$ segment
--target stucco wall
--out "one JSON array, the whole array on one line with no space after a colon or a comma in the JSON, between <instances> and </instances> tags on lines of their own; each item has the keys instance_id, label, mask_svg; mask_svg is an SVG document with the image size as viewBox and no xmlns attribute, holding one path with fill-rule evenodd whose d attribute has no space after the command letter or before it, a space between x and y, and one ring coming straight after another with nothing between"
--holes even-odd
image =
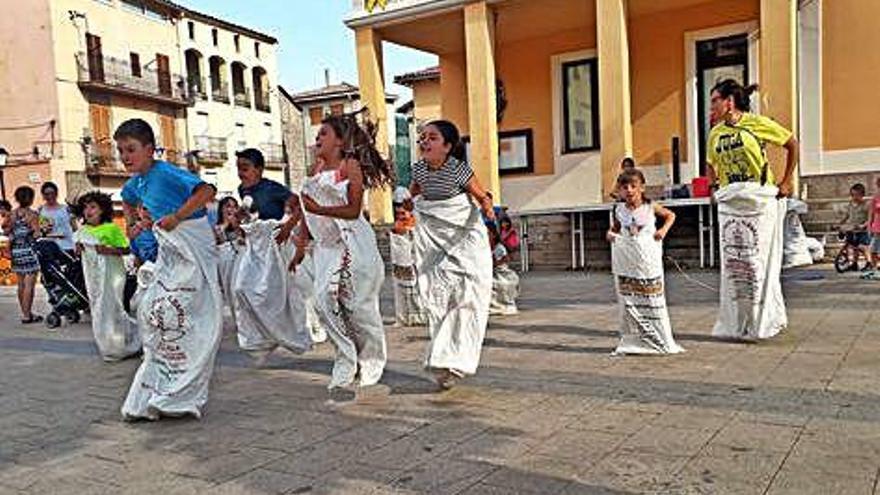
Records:
<instances>
[{"instance_id":1,"label":"stucco wall","mask_svg":"<svg viewBox=\"0 0 880 495\"><path fill-rule=\"evenodd\" d=\"M686 160L688 150L686 121L685 70L685 32L759 19L759 6L757 0L739 0L735 2L720 0L688 8L631 18L629 23L633 137L634 158L639 165L671 164L671 138L678 135L681 139L681 160Z\"/></svg>"},{"instance_id":2,"label":"stucco wall","mask_svg":"<svg viewBox=\"0 0 880 495\"><path fill-rule=\"evenodd\" d=\"M58 101L55 89L50 9L47 0L5 2L3 14L0 19L0 92L0 145L10 154L9 163L34 160L30 153L36 145L42 158L50 153L49 144L38 142L51 140L52 136L49 121L59 119ZM9 194L22 178L26 178L27 174L21 175L12 170L8 170L5 179L6 190ZM45 181L48 177L48 167L34 164L30 169L41 174Z\"/></svg>"},{"instance_id":3,"label":"stucco wall","mask_svg":"<svg viewBox=\"0 0 880 495\"><path fill-rule=\"evenodd\" d=\"M823 148L827 151L843 150L853 148L872 148L880 146L880 137L876 122L880 107L873 95L880 80L880 31L876 28L880 17L880 2L873 0L824 0L822 4L823 76Z\"/></svg>"},{"instance_id":4,"label":"stucco wall","mask_svg":"<svg viewBox=\"0 0 880 495\"><path fill-rule=\"evenodd\" d=\"M415 102L414 111L414 118L420 123L442 118L442 93L439 79L417 81L412 85L413 98Z\"/></svg>"}]
</instances>

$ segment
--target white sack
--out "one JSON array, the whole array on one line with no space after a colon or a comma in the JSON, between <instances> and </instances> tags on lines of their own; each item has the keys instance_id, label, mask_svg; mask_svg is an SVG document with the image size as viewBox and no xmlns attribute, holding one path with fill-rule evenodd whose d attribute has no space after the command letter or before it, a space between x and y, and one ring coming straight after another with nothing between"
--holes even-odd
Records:
<instances>
[{"instance_id":1,"label":"white sack","mask_svg":"<svg viewBox=\"0 0 880 495\"><path fill-rule=\"evenodd\" d=\"M392 273L394 284L395 314L396 323L401 326L418 326L426 324L426 318L420 300L413 248L412 233L401 234L389 233L390 241L390 254L392 266Z\"/></svg>"}]
</instances>

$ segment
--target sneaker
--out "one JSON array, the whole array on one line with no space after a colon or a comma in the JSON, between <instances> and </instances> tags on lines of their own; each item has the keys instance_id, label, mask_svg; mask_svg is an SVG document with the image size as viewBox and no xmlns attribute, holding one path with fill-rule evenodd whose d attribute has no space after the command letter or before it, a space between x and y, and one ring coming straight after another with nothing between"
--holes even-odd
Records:
<instances>
[{"instance_id":1,"label":"sneaker","mask_svg":"<svg viewBox=\"0 0 880 495\"><path fill-rule=\"evenodd\" d=\"M448 390L452 388L463 378L463 374L451 369L444 369L435 373L436 380L439 387L444 390Z\"/></svg>"},{"instance_id":2,"label":"sneaker","mask_svg":"<svg viewBox=\"0 0 880 495\"><path fill-rule=\"evenodd\" d=\"M329 402L337 404L353 402L356 398L356 394L354 391L344 387L334 387L329 390Z\"/></svg>"}]
</instances>

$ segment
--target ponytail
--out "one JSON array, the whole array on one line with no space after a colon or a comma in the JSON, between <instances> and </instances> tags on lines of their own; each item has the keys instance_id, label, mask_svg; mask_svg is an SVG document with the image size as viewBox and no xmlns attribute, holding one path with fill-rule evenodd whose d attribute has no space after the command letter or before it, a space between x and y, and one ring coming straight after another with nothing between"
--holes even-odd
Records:
<instances>
[{"instance_id":1,"label":"ponytail","mask_svg":"<svg viewBox=\"0 0 880 495\"><path fill-rule=\"evenodd\" d=\"M447 120L435 120L426 124L437 128L443 138L444 144L449 144L451 147L446 158L451 157L461 161L466 160L466 150L465 145L461 138L460 133L455 124Z\"/></svg>"},{"instance_id":2,"label":"ponytail","mask_svg":"<svg viewBox=\"0 0 880 495\"><path fill-rule=\"evenodd\" d=\"M758 88L758 84L753 84L745 86L733 79L725 79L714 86L712 91L718 92L722 98L727 98L733 96L734 105L737 110L745 112L750 111L750 104L751 94L755 92Z\"/></svg>"}]
</instances>

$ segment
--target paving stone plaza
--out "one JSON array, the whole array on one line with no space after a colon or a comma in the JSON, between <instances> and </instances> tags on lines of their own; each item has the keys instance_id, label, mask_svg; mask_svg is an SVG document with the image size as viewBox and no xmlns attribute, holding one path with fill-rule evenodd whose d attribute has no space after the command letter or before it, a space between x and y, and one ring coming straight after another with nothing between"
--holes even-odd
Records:
<instances>
[{"instance_id":1,"label":"paving stone plaza","mask_svg":"<svg viewBox=\"0 0 880 495\"><path fill-rule=\"evenodd\" d=\"M817 267L784 273L791 329L771 341L754 344L719 342L709 335L717 311L716 272L668 273L667 295L675 335L687 353L659 358L611 357L619 314L609 273L530 273L522 279L521 315L491 319L478 375L441 394L419 365L427 337L424 329L387 327L390 361L381 385L347 404L329 403L326 389L333 350L327 342L305 356L276 352L264 368L256 368L228 330L217 362L206 417L135 424L121 421L119 409L139 360L105 364L99 359L88 324L70 325L53 333L38 325L20 326L14 289L3 288L0 299L0 494L71 494L152 493L175 494L619 494L877 494L880 469L880 310L877 284ZM390 291L385 291L383 314L392 315Z\"/></svg>"}]
</instances>

